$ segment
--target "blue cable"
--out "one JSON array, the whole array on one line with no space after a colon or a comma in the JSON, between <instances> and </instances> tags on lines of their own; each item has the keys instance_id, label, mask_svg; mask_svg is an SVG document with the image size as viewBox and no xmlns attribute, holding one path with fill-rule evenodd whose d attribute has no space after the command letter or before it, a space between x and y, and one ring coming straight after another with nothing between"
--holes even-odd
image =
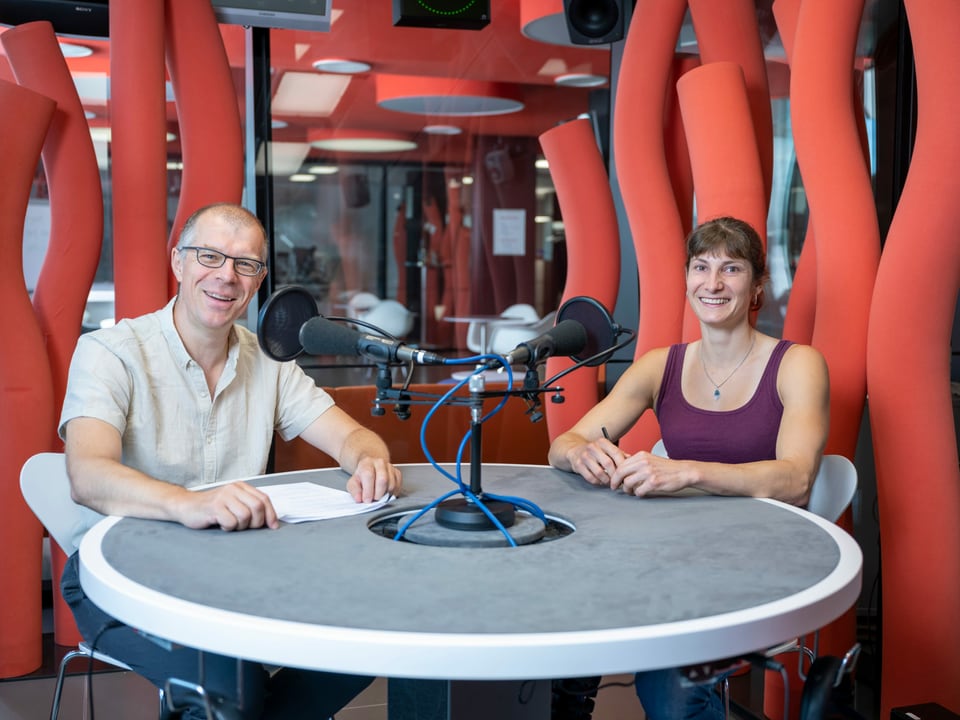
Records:
<instances>
[{"instance_id":1,"label":"blue cable","mask_svg":"<svg viewBox=\"0 0 960 720\"><path fill-rule=\"evenodd\" d=\"M475 375L486 370L481 365L469 375L456 383L436 401L427 413L421 426L420 436L421 446L428 461L436 470L453 482L457 484L457 488L437 498L415 513L401 525L393 539L400 542L408 528L425 514L445 500L457 494L463 494L478 507L505 537L511 547L517 547L516 542L496 516L489 510L481 499L466 486L462 480L462 457L467 443L473 433L472 426L464 435L459 445L455 461L456 475L450 473L440 466L427 447L425 431L428 423L440 407ZM547 521L546 516L538 506L531 501L513 496L502 496L486 493L486 497L496 501L506 502L537 517L546 525ZM459 364L489 360L496 360L507 372L507 392L513 389L513 372L505 357L495 354L482 354L453 361L448 360L445 364ZM480 418L481 424L502 410L509 398L509 394L504 394L500 402L487 414Z\"/></svg>"}]
</instances>

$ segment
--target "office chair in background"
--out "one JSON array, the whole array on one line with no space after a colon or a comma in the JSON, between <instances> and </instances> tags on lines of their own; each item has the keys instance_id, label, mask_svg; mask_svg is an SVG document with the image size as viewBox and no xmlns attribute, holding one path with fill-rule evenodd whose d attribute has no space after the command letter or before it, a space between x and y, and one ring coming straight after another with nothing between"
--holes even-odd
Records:
<instances>
[{"instance_id":1,"label":"office chair in background","mask_svg":"<svg viewBox=\"0 0 960 720\"><path fill-rule=\"evenodd\" d=\"M31 510L46 529L50 537L68 556L76 551L77 531L82 525L83 514L90 511L71 500L69 479L66 472L65 457L62 453L45 452L30 457L22 467L20 475L21 494ZM60 663L51 708L51 720L57 720L67 667L74 660L80 658L94 659L122 670L130 671L129 667L122 662L90 647L84 640L77 647L66 654ZM159 696L158 716L162 717L164 705L164 694L160 689Z\"/></svg>"}]
</instances>

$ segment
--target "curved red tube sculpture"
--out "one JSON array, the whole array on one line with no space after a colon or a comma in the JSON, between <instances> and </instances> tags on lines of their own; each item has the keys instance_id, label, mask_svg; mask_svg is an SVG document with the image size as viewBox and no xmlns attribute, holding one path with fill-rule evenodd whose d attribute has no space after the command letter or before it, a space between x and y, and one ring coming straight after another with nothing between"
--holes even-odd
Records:
<instances>
[{"instance_id":1,"label":"curved red tube sculpture","mask_svg":"<svg viewBox=\"0 0 960 720\"><path fill-rule=\"evenodd\" d=\"M51 229L48 248L33 297L33 306L43 334L53 380L54 421L49 428L49 450L58 451L63 446L55 431L65 391L69 365L80 332L86 299L95 277L103 236L103 198L99 170L84 111L52 26L49 22L35 22L14 27L0 37L18 84L55 99L57 108L50 125L42 152L42 159L50 195ZM60 596L59 580L66 557L57 545L52 543L55 643L74 646L81 639L72 615Z\"/></svg>"},{"instance_id":2,"label":"curved red tube sculpture","mask_svg":"<svg viewBox=\"0 0 960 720\"><path fill-rule=\"evenodd\" d=\"M956 167L960 159L960 140L955 129L960 107L960 80L955 72L951 41L960 25L960 4L947 0L905 0L914 51L917 85L917 128L914 150L907 178L884 245L871 306L867 351L869 409L877 474L883 582L883 625L881 717L889 716L892 706L932 701L954 710L960 708L960 663L957 652L960 636L956 614L960 599L960 478L950 383L951 333L960 283L960 244L956 231L956 201L960 188Z\"/></svg>"},{"instance_id":3,"label":"curved red tube sculpture","mask_svg":"<svg viewBox=\"0 0 960 720\"><path fill-rule=\"evenodd\" d=\"M652 348L679 342L685 303L684 256L685 219L679 215L664 150L664 116L668 93L673 93L675 46L686 8L686 0L639 0L636 4L624 46L613 117L614 152L617 174L637 258L640 307L635 358ZM659 428L652 413L647 413L620 441L627 453L650 449L659 437Z\"/></svg>"},{"instance_id":4,"label":"curved red tube sculpture","mask_svg":"<svg viewBox=\"0 0 960 720\"><path fill-rule=\"evenodd\" d=\"M689 148L697 199L698 222L725 215L735 216L751 224L765 241L766 235L767 194L743 73L739 65L732 62L713 62L691 70L678 80L677 87ZM699 324L688 304L685 313L683 340L689 342L699 337Z\"/></svg>"},{"instance_id":5,"label":"curved red tube sculpture","mask_svg":"<svg viewBox=\"0 0 960 720\"><path fill-rule=\"evenodd\" d=\"M166 63L176 99L184 169L178 206L168 242L169 250L174 247L186 218L201 207L214 202L241 202L243 187L243 135L237 97L226 52L214 12L210 4L191 0L165 0ZM175 278L169 273L169 293L172 298L177 290Z\"/></svg>"},{"instance_id":6,"label":"curved red tube sculpture","mask_svg":"<svg viewBox=\"0 0 960 720\"><path fill-rule=\"evenodd\" d=\"M8 277L0 286L0 302L6 311L7 324L16 340L0 345L0 416L4 430L0 435L0 505L4 510L4 521L0 525L0 546L17 551L0 553L0 575L4 580L4 606L0 618L0 677L13 677L31 672L42 664L41 587L41 547L44 529L23 500L19 486L19 470L31 455L48 450L54 418L53 386L44 340L32 306L23 275L23 237L26 213L41 149L57 103L53 99L6 81L0 81L0 107L17 108L16 112L0 113L0 153L4 159L0 168L0 252L8 263Z\"/></svg>"},{"instance_id":7,"label":"curved red tube sculpture","mask_svg":"<svg viewBox=\"0 0 960 720\"><path fill-rule=\"evenodd\" d=\"M549 165L564 221L567 251L567 274L560 305L575 296L592 296L612 312L616 302L620 275L620 255L619 232L615 208L602 156L598 147L591 122L586 119L577 119L551 129L540 136L540 142ZM583 367L565 376L559 384L565 388L565 403L547 403L545 413L551 441L568 429L601 398L598 387L599 367ZM569 357L548 358L546 370L548 378L570 367L575 363Z\"/></svg>"},{"instance_id":8,"label":"curved red tube sculpture","mask_svg":"<svg viewBox=\"0 0 960 720\"><path fill-rule=\"evenodd\" d=\"M112 150L111 162L113 213L115 308L117 319L135 316L156 310L168 301L169 254L167 248L166 102L164 56L164 9L162 0L142 0L136 3L111 3L109 17L111 45L110 64L111 88Z\"/></svg>"}]
</instances>

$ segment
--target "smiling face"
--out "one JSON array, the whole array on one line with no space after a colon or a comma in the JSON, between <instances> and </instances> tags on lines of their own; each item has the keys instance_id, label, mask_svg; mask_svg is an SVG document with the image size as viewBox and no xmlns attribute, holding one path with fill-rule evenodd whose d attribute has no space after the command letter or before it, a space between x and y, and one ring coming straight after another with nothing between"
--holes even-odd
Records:
<instances>
[{"instance_id":1,"label":"smiling face","mask_svg":"<svg viewBox=\"0 0 960 720\"><path fill-rule=\"evenodd\" d=\"M733 218L720 218L703 223L690 236L687 243L686 294L692 308L701 322L712 324L736 324L749 316L749 310L758 308L766 271L762 245L758 234L747 224Z\"/></svg>"},{"instance_id":2,"label":"smiling face","mask_svg":"<svg viewBox=\"0 0 960 720\"><path fill-rule=\"evenodd\" d=\"M235 268L234 261L228 258L220 268L207 267L199 262L196 250L182 250L186 246L212 249L232 257L266 261L266 243L262 228L256 218L241 208L228 205L220 205L200 211L187 221L177 247L172 252L172 269L180 285L175 311L177 326L181 332L212 330L228 331L234 322L246 312L247 306L258 290L266 274L265 269L255 276L240 275Z\"/></svg>"},{"instance_id":3,"label":"smiling face","mask_svg":"<svg viewBox=\"0 0 960 720\"><path fill-rule=\"evenodd\" d=\"M729 319L737 322L747 316L758 291L757 285L753 280L752 270L748 262L721 251L715 254L700 256L691 259L688 265L686 279L687 297L698 319L702 322L712 324L722 324Z\"/></svg>"}]
</instances>

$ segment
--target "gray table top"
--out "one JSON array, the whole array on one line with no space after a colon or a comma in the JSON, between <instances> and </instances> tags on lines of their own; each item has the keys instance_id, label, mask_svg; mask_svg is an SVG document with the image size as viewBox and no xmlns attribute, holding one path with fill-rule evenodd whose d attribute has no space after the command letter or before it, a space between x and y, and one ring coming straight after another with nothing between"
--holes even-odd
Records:
<instances>
[{"instance_id":1,"label":"gray table top","mask_svg":"<svg viewBox=\"0 0 960 720\"><path fill-rule=\"evenodd\" d=\"M369 523L385 515L420 507L452 488L451 482L429 465L404 465L404 492L391 506L369 514L239 533L188 529L172 523L108 517L86 535L81 548L81 580L91 599L115 617L147 632L201 649L279 664L388 676L463 679L541 678L614 673L698 663L762 649L826 625L854 604L859 594L862 556L854 540L836 526L801 510L777 502L745 498L697 497L639 499L588 485L576 476L540 466L484 465L483 488L488 492L521 496L538 504L548 515L570 521L577 530L566 538L514 548L450 548L396 542L369 531ZM342 489L347 475L333 468L256 478L260 484L309 480Z\"/></svg>"}]
</instances>

